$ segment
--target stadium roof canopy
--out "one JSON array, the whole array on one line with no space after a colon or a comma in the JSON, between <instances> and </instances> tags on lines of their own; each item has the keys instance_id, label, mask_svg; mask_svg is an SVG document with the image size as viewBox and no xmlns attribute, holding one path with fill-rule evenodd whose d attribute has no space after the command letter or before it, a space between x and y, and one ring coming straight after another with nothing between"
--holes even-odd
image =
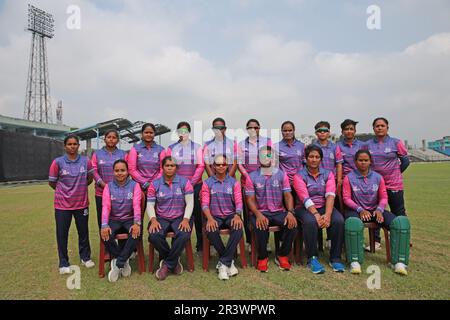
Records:
<instances>
[{"instance_id":1,"label":"stadium roof canopy","mask_svg":"<svg viewBox=\"0 0 450 320\"><path fill-rule=\"evenodd\" d=\"M140 139L141 128L144 122L140 121L132 123L132 122L126 119L122 118L118 118L104 122L88 127L69 132L68 134L75 134L80 137L81 140L88 140L98 138L102 136L109 130L114 129L119 131L120 137L130 143L138 142ZM156 130L155 136L157 136L170 132L169 128L165 126L160 124L155 124Z\"/></svg>"},{"instance_id":2,"label":"stadium roof canopy","mask_svg":"<svg viewBox=\"0 0 450 320\"><path fill-rule=\"evenodd\" d=\"M32 121L0 115L0 129L12 132L17 132L26 133L38 136L50 137L51 138L62 139L68 131L73 130L73 128L65 125L53 124L49 124L41 122Z\"/></svg>"}]
</instances>

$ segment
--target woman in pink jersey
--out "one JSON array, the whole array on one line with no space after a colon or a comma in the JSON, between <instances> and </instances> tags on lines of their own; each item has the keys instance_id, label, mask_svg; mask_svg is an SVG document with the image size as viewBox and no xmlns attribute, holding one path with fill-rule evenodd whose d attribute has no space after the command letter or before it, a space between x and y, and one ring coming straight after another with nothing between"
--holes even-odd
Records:
<instances>
[{"instance_id":1,"label":"woman in pink jersey","mask_svg":"<svg viewBox=\"0 0 450 320\"><path fill-rule=\"evenodd\" d=\"M200 200L200 192L202 185L202 178L205 167L203 157L203 150L201 146L190 139L191 127L189 123L184 121L177 124L177 132L179 137L179 141L169 146L166 151L166 156L171 156L176 160L178 167L177 174L188 179L194 188L194 208L193 212L197 242L196 243L196 248L197 252L202 252L202 220Z\"/></svg>"},{"instance_id":2,"label":"woman in pink jersey","mask_svg":"<svg viewBox=\"0 0 450 320\"><path fill-rule=\"evenodd\" d=\"M91 162L86 156L82 156L78 154L79 146L79 138L74 135L69 135L64 140L65 155L57 158L52 163L49 172L49 184L55 191L54 206L55 210L56 230L59 260L59 274L67 274L71 273L67 248L69 231L73 216L74 217L78 233L79 243L79 253L82 264L88 268L96 266L91 259L91 251L89 241L88 221L89 215L88 185L92 183L93 179L93 170Z\"/></svg>"},{"instance_id":3,"label":"woman in pink jersey","mask_svg":"<svg viewBox=\"0 0 450 320\"><path fill-rule=\"evenodd\" d=\"M119 276L128 277L131 275L131 268L129 264L129 259L135 248L141 232L141 203L142 193L139 184L132 180L128 173L128 166L125 160L120 159L114 162L113 167L113 171L114 177L113 181L105 185L103 193L103 202L101 228L101 237L112 256L111 263L111 269L108 275L108 281L113 282L118 280ZM125 243L116 243L115 236L120 233L129 233L129 236Z\"/></svg>"},{"instance_id":4,"label":"woman in pink jersey","mask_svg":"<svg viewBox=\"0 0 450 320\"><path fill-rule=\"evenodd\" d=\"M408 168L410 162L408 157L407 150L404 144L401 140L388 135L389 127L389 123L387 119L380 117L374 120L372 125L376 137L366 142L366 147L372 155L372 163L371 168L382 176L385 182L388 196L388 201L391 212L397 216L406 216L406 211L404 201L404 189L402 173ZM376 245L376 249L381 248L380 241L379 229L375 232Z\"/></svg>"},{"instance_id":5,"label":"woman in pink jersey","mask_svg":"<svg viewBox=\"0 0 450 320\"><path fill-rule=\"evenodd\" d=\"M192 221L191 219L194 203L193 195L194 191L192 186L188 179L177 174L177 165L174 158L169 156L162 159L163 175L152 181L148 189L147 200L147 212L150 221L149 226L149 242L151 242L159 253L160 261L160 268L156 271L155 275L158 280L165 280L170 273L180 275L183 271L183 267L180 261L180 255L191 235ZM175 232L171 248L166 239L167 232Z\"/></svg>"},{"instance_id":6,"label":"woman in pink jersey","mask_svg":"<svg viewBox=\"0 0 450 320\"><path fill-rule=\"evenodd\" d=\"M102 199L103 191L106 185L114 180L114 175L113 166L114 162L120 159L126 160L127 156L126 152L117 148L120 139L118 131L114 129L106 131L104 138L105 146L99 150L95 151L91 159L95 184L95 197L99 230L101 229L102 209Z\"/></svg>"},{"instance_id":7,"label":"woman in pink jersey","mask_svg":"<svg viewBox=\"0 0 450 320\"><path fill-rule=\"evenodd\" d=\"M156 132L156 128L152 123L147 123L143 125L141 132L142 134L142 141L134 145L129 152L128 159L129 170L130 174L135 181L139 183L143 191L146 191L151 182L156 178L160 176L162 171L161 166L161 161L165 156L165 152L163 147L157 144L154 140Z\"/></svg>"},{"instance_id":8,"label":"woman in pink jersey","mask_svg":"<svg viewBox=\"0 0 450 320\"><path fill-rule=\"evenodd\" d=\"M238 168L241 174L241 179L242 193L244 193L244 188L246 184L246 178L253 172L260 168L259 151L263 146L268 146L272 147L272 142L270 138L260 136L260 129L261 127L259 121L255 119L249 119L246 124L246 128L248 133L248 137L239 143L237 152L238 158ZM247 245L250 250L251 238L251 233L247 223L249 223L248 216L248 208L244 202L243 216L244 220L244 227Z\"/></svg>"}]
</instances>

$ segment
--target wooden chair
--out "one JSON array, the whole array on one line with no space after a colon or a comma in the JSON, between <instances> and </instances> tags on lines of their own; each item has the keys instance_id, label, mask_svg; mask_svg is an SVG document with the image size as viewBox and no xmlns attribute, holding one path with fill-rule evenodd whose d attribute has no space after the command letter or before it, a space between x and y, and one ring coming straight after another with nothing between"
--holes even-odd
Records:
<instances>
[{"instance_id":1,"label":"wooden chair","mask_svg":"<svg viewBox=\"0 0 450 320\"><path fill-rule=\"evenodd\" d=\"M111 261L110 254L106 252L106 249L103 241L100 236L100 242L99 265L99 277L102 278L105 276L105 263ZM145 255L143 245L143 231L141 227L141 234L138 240L137 249L137 254L138 270L139 274L145 273ZM124 241L128 239L128 234L124 233L125 234L118 234L115 239L118 241ZM143 221L144 214L145 198L146 197L142 197L141 202L141 216Z\"/></svg>"},{"instance_id":2,"label":"wooden chair","mask_svg":"<svg viewBox=\"0 0 450 320\"><path fill-rule=\"evenodd\" d=\"M207 237L206 226L204 222L203 225L202 229L203 247L203 270L207 272L209 270L210 248L210 243ZM239 247L241 264L242 268L247 268L247 260L245 254L245 242L244 237L242 237L239 243ZM230 235L230 229L221 229L220 231L220 235Z\"/></svg>"},{"instance_id":3,"label":"wooden chair","mask_svg":"<svg viewBox=\"0 0 450 320\"><path fill-rule=\"evenodd\" d=\"M100 238L100 245L99 268L99 277L102 278L105 276L105 263L111 261L110 253L106 253L104 242ZM145 256L143 246L142 235L138 238L137 250L137 254L138 270L139 274L145 273ZM127 240L129 235L127 234L119 234L114 238L119 241L123 240Z\"/></svg>"},{"instance_id":4,"label":"wooden chair","mask_svg":"<svg viewBox=\"0 0 450 320\"><path fill-rule=\"evenodd\" d=\"M251 232L251 250L250 255L251 259L251 263L256 269L257 267L257 253L258 245L257 243L255 231L252 224L250 222L250 218L253 214L253 212L249 211L249 228ZM279 232L282 230L280 226L269 226L269 233L272 232L274 233L275 253L279 247ZM292 262L294 259L294 252L292 248L289 256L289 260Z\"/></svg>"},{"instance_id":5,"label":"wooden chair","mask_svg":"<svg viewBox=\"0 0 450 320\"><path fill-rule=\"evenodd\" d=\"M185 246L187 261L188 268L186 269L190 272L193 272L195 268L194 265L194 260L191 240L190 237ZM152 273L154 272L154 258L155 250L153 245L149 240L149 272ZM166 238L173 238L175 237L175 233L173 232L168 232L166 236Z\"/></svg>"},{"instance_id":6,"label":"wooden chair","mask_svg":"<svg viewBox=\"0 0 450 320\"><path fill-rule=\"evenodd\" d=\"M368 229L369 233L369 239L370 251L371 253L375 253L375 230L380 227L378 223L372 222L364 222L364 227ZM386 227L381 227L383 230L385 238L386 254L386 259L389 264L391 261L390 241L389 236L389 231Z\"/></svg>"}]
</instances>

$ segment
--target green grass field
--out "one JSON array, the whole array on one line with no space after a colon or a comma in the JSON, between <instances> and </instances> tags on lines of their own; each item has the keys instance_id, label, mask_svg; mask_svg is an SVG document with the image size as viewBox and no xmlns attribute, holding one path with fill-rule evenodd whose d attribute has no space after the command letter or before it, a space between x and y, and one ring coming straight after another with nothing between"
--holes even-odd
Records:
<instances>
[{"instance_id":1,"label":"green grass field","mask_svg":"<svg viewBox=\"0 0 450 320\"><path fill-rule=\"evenodd\" d=\"M52 206L53 192L47 185L42 185L0 188L1 217L0 299L211 299L393 299L450 299L450 163L442 164L412 164L405 174L406 188L406 204L412 227L412 243L409 274L406 278L396 275L386 266L384 249L376 254L367 253L362 275L356 276L348 273L334 274L328 266L325 275L314 275L303 266L295 266L291 272L284 272L275 268L272 257L268 274L260 274L252 268L240 270L240 274L226 282L218 281L214 268L218 258L213 257L210 266L211 270L207 273L202 271L200 258L196 257L196 271L192 273L186 272L179 276L171 276L165 281L159 283L151 273L140 275L133 270L136 262L132 262L133 272L132 276L112 284L98 277L98 269L81 269L81 290L69 290L66 286L67 276L59 276L56 244L54 214ZM90 236L93 259L97 264L99 248L93 194L91 189L91 203ZM381 267L381 290L368 290L366 283L368 276L364 269L373 264ZM79 264L76 229L73 221L70 234L69 253L72 264ZM325 262L328 256L320 258Z\"/></svg>"}]
</instances>

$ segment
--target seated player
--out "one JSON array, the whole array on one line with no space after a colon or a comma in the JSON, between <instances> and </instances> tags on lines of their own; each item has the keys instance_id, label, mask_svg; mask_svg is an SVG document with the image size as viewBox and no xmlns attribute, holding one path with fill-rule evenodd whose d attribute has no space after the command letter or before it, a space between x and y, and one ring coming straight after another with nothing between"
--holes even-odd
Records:
<instances>
[{"instance_id":1,"label":"seated player","mask_svg":"<svg viewBox=\"0 0 450 320\"><path fill-rule=\"evenodd\" d=\"M108 281L113 282L118 280L119 276L128 277L131 275L131 268L129 264L129 259L136 247L138 239L140 235L141 217L141 204L142 194L140 185L131 179L128 172L128 166L125 160L116 160L113 165L113 171L114 177L113 181L106 184L103 191L102 204L101 237L104 242L106 247L112 256L111 263L111 269L108 275ZM129 236L125 243L118 244L115 240L115 236L120 233L128 233Z\"/></svg>"},{"instance_id":2,"label":"seated player","mask_svg":"<svg viewBox=\"0 0 450 320\"><path fill-rule=\"evenodd\" d=\"M217 155L213 163L215 175L204 181L201 192L201 203L205 219L207 236L209 240L219 254L219 261L217 266L219 279L224 280L228 280L230 276L234 276L238 274L238 269L235 267L233 258L239 243L243 235L243 222L241 218L243 204L240 184L234 178L227 175L227 170L228 164L225 155ZM224 245L220 235L220 229L230 229L230 234L228 242L226 246Z\"/></svg>"},{"instance_id":3,"label":"seated player","mask_svg":"<svg viewBox=\"0 0 450 320\"><path fill-rule=\"evenodd\" d=\"M283 270L287 271L291 269L291 265L288 258L294 240L297 233L297 222L294 216L293 201L288 176L282 171L275 167L275 156L270 146L265 146L260 149L260 168L250 174L246 180L246 185L245 189L247 202L249 210L252 214L250 218L250 222L255 232L257 244L258 258L257 269L262 272L268 272L268 257L267 244L269 237L269 226L281 226L281 240L282 244L276 253L275 263ZM286 204L287 212L283 203L283 199Z\"/></svg>"},{"instance_id":4,"label":"seated player","mask_svg":"<svg viewBox=\"0 0 450 320\"><path fill-rule=\"evenodd\" d=\"M409 259L410 227L409 221L406 216L396 216L385 209L388 199L385 183L383 177L376 172L370 169L372 158L370 152L366 150L359 150L355 156L355 162L357 169L347 175L344 180L343 187L343 196L345 204L349 209L346 213L346 220L345 224L347 260L351 263L351 273L357 274L361 273L361 265L364 260L364 238L363 231L364 227L363 222L375 222L389 230L390 228L391 260L395 272L403 275L407 275L407 267Z\"/></svg>"},{"instance_id":5,"label":"seated player","mask_svg":"<svg viewBox=\"0 0 450 320\"><path fill-rule=\"evenodd\" d=\"M180 256L185 246L191 235L192 223L191 218L194 204L193 187L187 178L177 175L177 165L174 159L170 155L162 160L163 171L163 175L150 183L147 196L147 213L150 219L149 232L149 242L151 242L159 253L160 261L160 268L156 271L155 275L158 280L165 280L171 272L178 275L183 272L183 267L180 261ZM175 232L171 248L166 239L167 232Z\"/></svg>"},{"instance_id":6,"label":"seated player","mask_svg":"<svg viewBox=\"0 0 450 320\"><path fill-rule=\"evenodd\" d=\"M294 178L294 188L302 204L300 208L296 209L296 216L302 223L306 252L308 259L308 266L314 274L324 273L325 269L320 263L318 259L318 230L325 228L331 241L329 264L335 272L344 272L345 268L342 262L341 257L344 235L344 219L342 215L334 206L336 188L334 174L330 171L322 168L321 163L323 156L322 149L315 145L310 145L305 149L306 161L306 167L297 173Z\"/></svg>"}]
</instances>

